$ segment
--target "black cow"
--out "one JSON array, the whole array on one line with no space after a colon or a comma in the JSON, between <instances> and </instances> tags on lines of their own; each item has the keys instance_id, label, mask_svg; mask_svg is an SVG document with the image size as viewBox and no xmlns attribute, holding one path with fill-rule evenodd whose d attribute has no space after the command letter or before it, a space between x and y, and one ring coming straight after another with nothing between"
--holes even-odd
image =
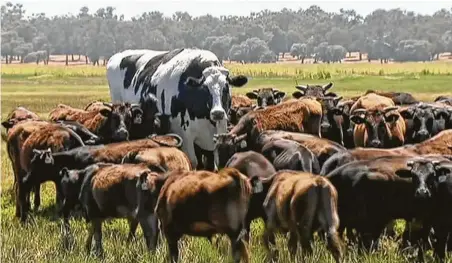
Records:
<instances>
[{"instance_id":1,"label":"black cow","mask_svg":"<svg viewBox=\"0 0 452 263\"><path fill-rule=\"evenodd\" d=\"M286 93L277 89L269 88L261 88L263 89L258 89L251 92L246 93L246 96L251 99L256 99L257 101L257 106L260 108L264 108L268 106L275 105L281 102L284 98L286 94Z\"/></svg>"}]
</instances>

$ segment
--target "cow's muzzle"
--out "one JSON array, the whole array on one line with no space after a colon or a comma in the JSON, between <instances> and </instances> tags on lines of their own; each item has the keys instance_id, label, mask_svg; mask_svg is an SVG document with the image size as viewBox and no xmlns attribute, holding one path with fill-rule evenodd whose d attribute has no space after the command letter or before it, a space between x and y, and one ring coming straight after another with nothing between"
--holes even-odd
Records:
<instances>
[{"instance_id":1,"label":"cow's muzzle","mask_svg":"<svg viewBox=\"0 0 452 263\"><path fill-rule=\"evenodd\" d=\"M224 119L226 115L224 111L222 110L214 110L216 111L212 111L210 115L212 121L220 121Z\"/></svg>"}]
</instances>

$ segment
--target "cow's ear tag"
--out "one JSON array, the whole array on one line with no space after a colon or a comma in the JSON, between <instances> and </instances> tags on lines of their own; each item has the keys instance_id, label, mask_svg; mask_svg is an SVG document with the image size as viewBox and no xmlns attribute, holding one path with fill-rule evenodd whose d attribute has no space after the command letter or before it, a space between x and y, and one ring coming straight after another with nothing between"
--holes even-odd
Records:
<instances>
[{"instance_id":1,"label":"cow's ear tag","mask_svg":"<svg viewBox=\"0 0 452 263\"><path fill-rule=\"evenodd\" d=\"M438 177L438 182L440 183L444 183L446 181L447 177L446 175L442 175Z\"/></svg>"},{"instance_id":2,"label":"cow's ear tag","mask_svg":"<svg viewBox=\"0 0 452 263\"><path fill-rule=\"evenodd\" d=\"M149 189L147 182L144 182L141 184L141 189L144 191L150 190Z\"/></svg>"},{"instance_id":3,"label":"cow's ear tag","mask_svg":"<svg viewBox=\"0 0 452 263\"><path fill-rule=\"evenodd\" d=\"M140 116L136 116L134 119L134 124L141 124L142 123L142 119L141 114Z\"/></svg>"},{"instance_id":4,"label":"cow's ear tag","mask_svg":"<svg viewBox=\"0 0 452 263\"><path fill-rule=\"evenodd\" d=\"M247 142L244 140L242 140L240 144L240 147L243 149L247 147Z\"/></svg>"},{"instance_id":5,"label":"cow's ear tag","mask_svg":"<svg viewBox=\"0 0 452 263\"><path fill-rule=\"evenodd\" d=\"M263 191L263 185L261 181L260 180L256 182L253 188L253 193L259 193Z\"/></svg>"}]
</instances>

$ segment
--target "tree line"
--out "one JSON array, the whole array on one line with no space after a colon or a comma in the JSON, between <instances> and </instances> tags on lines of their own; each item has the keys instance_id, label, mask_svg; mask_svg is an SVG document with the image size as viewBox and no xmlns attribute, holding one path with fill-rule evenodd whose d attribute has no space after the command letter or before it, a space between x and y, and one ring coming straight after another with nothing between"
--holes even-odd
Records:
<instances>
[{"instance_id":1,"label":"tree line","mask_svg":"<svg viewBox=\"0 0 452 263\"><path fill-rule=\"evenodd\" d=\"M432 15L423 15L399 9L386 10L378 9L365 17L360 15L354 10L346 10L342 9L338 12L327 12L315 5L306 9L252 12L247 16L224 16L216 17L209 15L194 17L186 12L175 12L170 18L157 11L145 12L126 21L123 15L117 14L115 8L110 6L91 12L88 7L83 7L75 14L48 17L43 13L27 15L24 5L9 2L1 6L1 54L8 64L13 60L24 62L48 63L50 55L66 55L66 64L77 57L83 56L86 62L95 65L105 61L115 53L127 49L142 49L165 50L195 47L211 50L222 60L239 61L243 63L276 62L281 54L289 53L303 62L308 58L313 58L315 62L340 62L348 52L359 52L359 60L363 59L362 53L368 54L367 60L379 60L383 63L390 60L401 61L427 61L439 58L439 54L452 51L452 10L440 9Z\"/></svg>"}]
</instances>

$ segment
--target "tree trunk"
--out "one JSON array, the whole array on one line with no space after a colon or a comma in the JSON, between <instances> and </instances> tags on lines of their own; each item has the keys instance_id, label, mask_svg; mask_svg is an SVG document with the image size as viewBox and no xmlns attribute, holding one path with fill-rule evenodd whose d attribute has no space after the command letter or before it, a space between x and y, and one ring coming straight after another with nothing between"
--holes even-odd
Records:
<instances>
[{"instance_id":1,"label":"tree trunk","mask_svg":"<svg viewBox=\"0 0 452 263\"><path fill-rule=\"evenodd\" d=\"M351 56L351 52L347 52L349 53L349 57L348 55L349 59Z\"/></svg>"},{"instance_id":2,"label":"tree trunk","mask_svg":"<svg viewBox=\"0 0 452 263\"><path fill-rule=\"evenodd\" d=\"M284 58L285 57L285 53L283 52L282 54L282 58ZM279 54L278 56L278 61L279 59Z\"/></svg>"},{"instance_id":3,"label":"tree trunk","mask_svg":"<svg viewBox=\"0 0 452 263\"><path fill-rule=\"evenodd\" d=\"M439 58L440 54L438 54L440 53L436 54L436 59L439 60Z\"/></svg>"},{"instance_id":4,"label":"tree trunk","mask_svg":"<svg viewBox=\"0 0 452 263\"><path fill-rule=\"evenodd\" d=\"M78 61L82 60L81 59L81 55L79 53L78 55Z\"/></svg>"},{"instance_id":5,"label":"tree trunk","mask_svg":"<svg viewBox=\"0 0 452 263\"><path fill-rule=\"evenodd\" d=\"M371 60L371 59L369 58L367 59L370 64Z\"/></svg>"},{"instance_id":6,"label":"tree trunk","mask_svg":"<svg viewBox=\"0 0 452 263\"><path fill-rule=\"evenodd\" d=\"M85 61L87 65L88 63L88 58L85 54Z\"/></svg>"},{"instance_id":7,"label":"tree trunk","mask_svg":"<svg viewBox=\"0 0 452 263\"><path fill-rule=\"evenodd\" d=\"M8 64L8 55L6 55L5 58L6 64Z\"/></svg>"},{"instance_id":8,"label":"tree trunk","mask_svg":"<svg viewBox=\"0 0 452 263\"><path fill-rule=\"evenodd\" d=\"M40 61L39 56L37 56L36 61L37 66L39 63L39 59Z\"/></svg>"},{"instance_id":9,"label":"tree trunk","mask_svg":"<svg viewBox=\"0 0 452 263\"><path fill-rule=\"evenodd\" d=\"M68 54L66 54L65 65L68 66Z\"/></svg>"},{"instance_id":10,"label":"tree trunk","mask_svg":"<svg viewBox=\"0 0 452 263\"><path fill-rule=\"evenodd\" d=\"M304 59L306 58L302 58L301 60L301 64L304 64Z\"/></svg>"},{"instance_id":11,"label":"tree trunk","mask_svg":"<svg viewBox=\"0 0 452 263\"><path fill-rule=\"evenodd\" d=\"M362 61L362 54L363 53L359 52L359 60Z\"/></svg>"},{"instance_id":12,"label":"tree trunk","mask_svg":"<svg viewBox=\"0 0 452 263\"><path fill-rule=\"evenodd\" d=\"M24 56L21 56L20 59L20 63L24 63Z\"/></svg>"}]
</instances>

